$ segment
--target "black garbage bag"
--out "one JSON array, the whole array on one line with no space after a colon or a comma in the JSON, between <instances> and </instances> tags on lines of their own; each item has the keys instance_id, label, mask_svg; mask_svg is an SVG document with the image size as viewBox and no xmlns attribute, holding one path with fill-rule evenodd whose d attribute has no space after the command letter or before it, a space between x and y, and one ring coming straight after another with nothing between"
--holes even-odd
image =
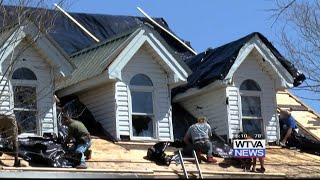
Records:
<instances>
[{"instance_id":1,"label":"black garbage bag","mask_svg":"<svg viewBox=\"0 0 320 180\"><path fill-rule=\"evenodd\" d=\"M60 144L55 141L51 138L39 137L26 137L24 138L20 138L19 141L19 156L30 163L32 165L42 166L49 167L75 167L78 163L80 159L80 158L75 155L77 153L67 151L63 149L62 144ZM75 158L69 158L71 157L77 157Z\"/></svg>"},{"instance_id":2,"label":"black garbage bag","mask_svg":"<svg viewBox=\"0 0 320 180\"><path fill-rule=\"evenodd\" d=\"M228 144L219 136L215 134L214 133L212 139L211 137L211 141L213 148L213 156L215 156L225 158L232 158L233 156L233 151L232 147Z\"/></svg>"},{"instance_id":3,"label":"black garbage bag","mask_svg":"<svg viewBox=\"0 0 320 180\"><path fill-rule=\"evenodd\" d=\"M148 149L147 154L147 158L152 161L156 162L156 164L161 165L170 165L171 159L171 157L166 155L165 151L166 149L170 144L170 142L160 142L158 143L157 143L153 146L149 148Z\"/></svg>"},{"instance_id":4,"label":"black garbage bag","mask_svg":"<svg viewBox=\"0 0 320 180\"><path fill-rule=\"evenodd\" d=\"M291 137L288 139L287 146L291 147L295 147L301 150L302 151L318 155L320 155L320 141L311 140L313 139L307 137L302 134L298 133L297 132L293 130L292 133Z\"/></svg>"}]
</instances>

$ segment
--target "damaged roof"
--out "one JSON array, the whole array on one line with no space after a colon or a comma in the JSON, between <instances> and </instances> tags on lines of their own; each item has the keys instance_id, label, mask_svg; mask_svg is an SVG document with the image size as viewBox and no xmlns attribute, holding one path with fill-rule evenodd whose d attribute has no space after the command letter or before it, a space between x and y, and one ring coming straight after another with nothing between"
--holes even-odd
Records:
<instances>
[{"instance_id":1,"label":"damaged roof","mask_svg":"<svg viewBox=\"0 0 320 180\"><path fill-rule=\"evenodd\" d=\"M320 141L320 115L315 111L309 107L291 93L288 91L278 91L276 95L278 108L286 108L291 110L291 114L295 119L299 127L300 128L307 132L306 133L314 139Z\"/></svg>"},{"instance_id":2,"label":"damaged roof","mask_svg":"<svg viewBox=\"0 0 320 180\"><path fill-rule=\"evenodd\" d=\"M127 32L100 43L89 48L84 49L72 55L71 56L71 61L75 64L76 68L70 77L58 83L56 89L57 90L70 86L82 81L96 76L100 74L105 70L107 65L111 63L112 58L109 58L113 55L117 55L120 51L124 44L134 35L136 31L129 31Z\"/></svg>"},{"instance_id":3,"label":"damaged roof","mask_svg":"<svg viewBox=\"0 0 320 180\"><path fill-rule=\"evenodd\" d=\"M58 83L56 90L59 90L70 86L85 80L92 78L101 74L105 71L115 58L141 30L145 30L152 33L167 49L171 53L173 54L175 50L171 48L170 44L166 43L166 41L162 38L161 34L149 26L143 24L126 32L118 34L111 38L102 42L93 45L89 47L75 53L70 56L71 60L75 65L76 69L70 77ZM187 65L183 61L180 57L175 56L177 62L191 75L191 71Z\"/></svg>"},{"instance_id":4,"label":"damaged roof","mask_svg":"<svg viewBox=\"0 0 320 180\"><path fill-rule=\"evenodd\" d=\"M59 45L66 53L70 55L96 44L94 40L86 34L73 22L59 11L40 8L24 7L26 12L30 14L30 19L36 22L43 19L40 18L41 14L46 19L50 18L55 20L52 23L48 22L47 26L50 27L49 34ZM130 16L112 15L98 14L76 13L68 13L102 42L111 39L120 34L140 26L143 24L153 24L145 17ZM191 52L172 37L158 27L151 27L158 32L162 37L174 50L174 55L179 56L182 60L190 57L194 54ZM4 6L0 11L0 23L3 29L6 25L4 19L10 19L14 20L16 17L16 9L22 7L10 6ZM170 29L164 18L153 18L156 22L174 34Z\"/></svg>"},{"instance_id":5,"label":"damaged roof","mask_svg":"<svg viewBox=\"0 0 320 180\"><path fill-rule=\"evenodd\" d=\"M204 52L192 57L185 60L186 63L193 72L188 78L188 83L187 85L176 88L174 92L175 93L183 92L190 88L201 88L217 80L223 80L226 76L237 57L241 48L254 37L258 36L263 43L268 47L273 54L280 62L284 67L292 76L294 79L294 86L298 86L305 80L305 76L296 69L292 63L282 56L278 50L260 33L255 32L246 36L234 41L219 47L212 49L210 48Z\"/></svg>"}]
</instances>

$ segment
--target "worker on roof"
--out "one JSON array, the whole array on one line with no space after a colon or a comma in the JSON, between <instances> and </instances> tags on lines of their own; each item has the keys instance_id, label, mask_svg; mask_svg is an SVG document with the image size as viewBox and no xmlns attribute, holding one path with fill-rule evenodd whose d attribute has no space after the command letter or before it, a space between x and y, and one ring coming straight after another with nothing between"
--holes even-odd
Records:
<instances>
[{"instance_id":1,"label":"worker on roof","mask_svg":"<svg viewBox=\"0 0 320 180\"><path fill-rule=\"evenodd\" d=\"M70 140L74 139L75 141L75 152L80 153L81 153L81 157L80 164L75 168L82 169L86 169L87 167L85 161L85 157L84 153L90 148L91 144L91 140L90 133L82 122L75 120L73 120L69 115L68 117L67 113L62 113L62 123L68 127L68 132L64 145L66 147L70 141Z\"/></svg>"},{"instance_id":2,"label":"worker on roof","mask_svg":"<svg viewBox=\"0 0 320 180\"><path fill-rule=\"evenodd\" d=\"M296 121L291 115L291 114L290 110L287 110L281 109L280 112L279 120L282 131L281 135L282 139L280 142L281 147L282 146L286 146L286 144L288 140L291 136L293 132L294 131L298 132Z\"/></svg>"},{"instance_id":3,"label":"worker on roof","mask_svg":"<svg viewBox=\"0 0 320 180\"><path fill-rule=\"evenodd\" d=\"M186 144L190 144L190 137L192 141L193 148L196 152L198 157L201 159L201 153L206 153L207 155L207 162L213 163L217 162L212 156L213 148L210 139L212 135L212 131L210 126L207 122L205 117L200 117L197 119L197 123L194 124L190 126L186 134L185 133L184 141Z\"/></svg>"}]
</instances>

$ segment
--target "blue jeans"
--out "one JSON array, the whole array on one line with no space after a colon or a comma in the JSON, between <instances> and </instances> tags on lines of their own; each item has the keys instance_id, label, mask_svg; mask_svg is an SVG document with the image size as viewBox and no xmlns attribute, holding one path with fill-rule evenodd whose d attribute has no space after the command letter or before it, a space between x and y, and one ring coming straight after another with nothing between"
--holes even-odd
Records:
<instances>
[{"instance_id":1,"label":"blue jeans","mask_svg":"<svg viewBox=\"0 0 320 180\"><path fill-rule=\"evenodd\" d=\"M206 141L202 142L198 142L194 144L193 145L194 150L197 151L201 151L202 153L206 153L207 155L207 157L211 157L213 156L212 152L213 154L213 150L212 143L209 141Z\"/></svg>"},{"instance_id":2,"label":"blue jeans","mask_svg":"<svg viewBox=\"0 0 320 180\"><path fill-rule=\"evenodd\" d=\"M89 149L91 145L91 141L92 140L88 141L82 144L78 144L76 148L75 152L80 153L82 154L80 163L83 164L85 164L85 159L84 152L88 149Z\"/></svg>"}]
</instances>

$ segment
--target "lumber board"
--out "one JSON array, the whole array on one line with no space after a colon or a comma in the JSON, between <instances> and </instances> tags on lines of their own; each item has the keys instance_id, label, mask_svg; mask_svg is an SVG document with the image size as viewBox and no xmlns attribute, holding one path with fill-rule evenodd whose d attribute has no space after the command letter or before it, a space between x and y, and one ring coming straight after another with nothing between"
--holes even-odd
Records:
<instances>
[{"instance_id":1,"label":"lumber board","mask_svg":"<svg viewBox=\"0 0 320 180\"><path fill-rule=\"evenodd\" d=\"M148 174L153 173L155 172L152 170L128 170L110 169L85 169L67 168L51 168L33 167L2 167L3 170L7 170L28 171L45 171L64 172L90 172L95 173L93 172L100 173L138 173L142 174L144 173Z\"/></svg>"}]
</instances>

